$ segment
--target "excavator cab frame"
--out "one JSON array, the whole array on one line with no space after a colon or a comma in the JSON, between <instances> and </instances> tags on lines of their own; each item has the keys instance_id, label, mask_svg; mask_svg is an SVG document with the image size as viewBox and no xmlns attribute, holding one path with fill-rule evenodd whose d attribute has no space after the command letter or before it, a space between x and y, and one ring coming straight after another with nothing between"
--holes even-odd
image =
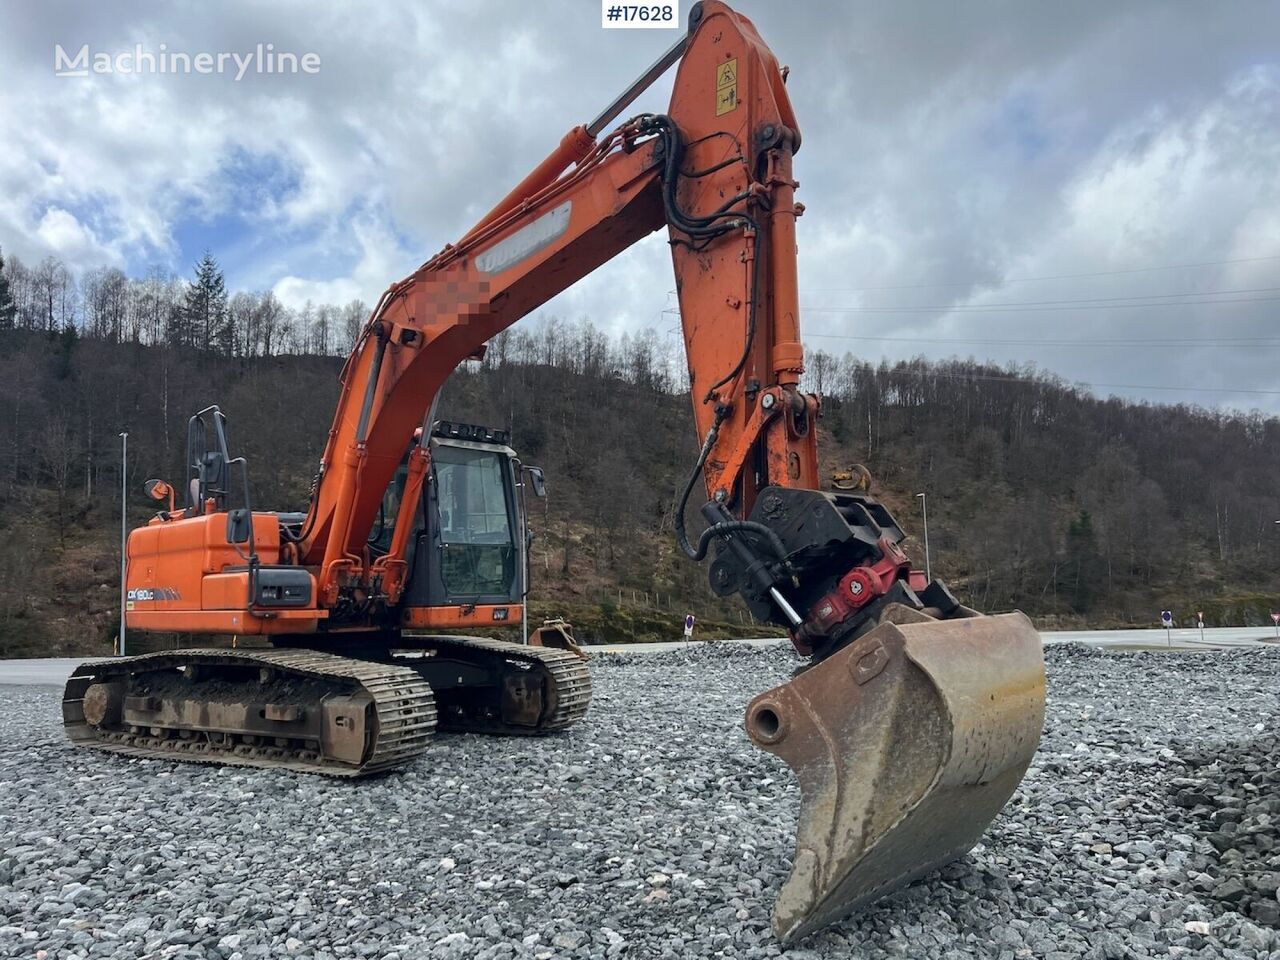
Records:
<instances>
[{"instance_id":1,"label":"excavator cab frame","mask_svg":"<svg viewBox=\"0 0 1280 960\"><path fill-rule=\"evenodd\" d=\"M402 603L408 608L493 605L490 623L517 622L520 616L516 608L526 592L520 538L524 525L518 486L518 459L503 433L465 425L438 423L429 438L430 464L423 493L422 523L415 527L413 553Z\"/></svg>"}]
</instances>

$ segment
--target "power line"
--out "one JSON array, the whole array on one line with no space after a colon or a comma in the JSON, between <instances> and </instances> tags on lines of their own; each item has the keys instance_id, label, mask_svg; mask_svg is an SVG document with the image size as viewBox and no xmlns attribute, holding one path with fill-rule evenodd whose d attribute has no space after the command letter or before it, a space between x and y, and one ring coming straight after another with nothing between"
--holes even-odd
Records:
<instances>
[{"instance_id":1,"label":"power line","mask_svg":"<svg viewBox=\"0 0 1280 960\"><path fill-rule=\"evenodd\" d=\"M810 338L918 344L922 345L937 344L1079 347L1225 347L1238 348L1247 346L1280 347L1280 337L1185 339L1010 339L982 338L894 337L843 334L805 333L804 338Z\"/></svg>"},{"instance_id":2,"label":"power line","mask_svg":"<svg viewBox=\"0 0 1280 960\"><path fill-rule=\"evenodd\" d=\"M831 307L803 305L802 310L811 313L855 314L860 313L963 313L967 314L1041 312L1153 307L1172 307L1190 305L1213 305L1280 301L1280 296L1169 300L1174 297L1214 297L1218 293L1233 293L1238 291L1222 291L1211 294L1196 293L1152 295L1144 297L1105 298L1053 301L1003 301L989 305L975 304L961 304L918 306L865 306ZM1144 302L1119 302L1139 300ZM1276 290L1280 288L1259 288ZM1155 300L1157 296L1165 299Z\"/></svg>"},{"instance_id":3,"label":"power line","mask_svg":"<svg viewBox=\"0 0 1280 960\"><path fill-rule=\"evenodd\" d=\"M1204 297L1243 294L1271 293L1280 291L1280 287L1271 287L1200 291L1158 294L1141 294L1095 298L1082 298L1029 301L998 301L987 304L962 304L940 305L936 309L951 309L969 306L975 307L998 306L1014 307L1086 303L1109 303L1128 300L1171 299L1189 297ZM930 309L922 305L919 309Z\"/></svg>"},{"instance_id":4,"label":"power line","mask_svg":"<svg viewBox=\"0 0 1280 960\"><path fill-rule=\"evenodd\" d=\"M1210 340L1126 341L1122 340L1094 341L982 340L862 336L850 335L804 333L804 339L812 338L910 343L925 345L932 343L1087 346L1093 345L1178 346L1280 346L1280 338L1239 338L1238 342L1228 338ZM1103 383L1079 381L1070 381L1070 385L1098 389L1116 389L1272 396L1280 396L1280 390L1197 387L1178 385L1151 385ZM938 378L964 380L968 379L1035 384L1044 382L1034 378L973 374L930 373Z\"/></svg>"},{"instance_id":5,"label":"power line","mask_svg":"<svg viewBox=\"0 0 1280 960\"><path fill-rule=\"evenodd\" d=\"M1146 390L1226 394L1240 394L1274 396L1280 396L1280 390L1239 389L1158 385L1119 384L1077 381L1068 381L1064 378L1062 383L1029 377L1004 376L981 374L954 374L930 372L927 376L941 379L960 380L975 380L1016 383L1032 386L1054 386L1085 387L1093 389L1113 389Z\"/></svg>"},{"instance_id":6,"label":"power line","mask_svg":"<svg viewBox=\"0 0 1280 960\"><path fill-rule=\"evenodd\" d=\"M1097 277L1135 274L1162 271L1280 260L1280 255L1263 256L1144 267L1115 270L1028 277L1000 278L998 284L1035 282L1068 279L1081 279ZM984 286L982 282L963 281L959 282L891 285L821 290L813 292L842 293L911 289L935 289Z\"/></svg>"}]
</instances>

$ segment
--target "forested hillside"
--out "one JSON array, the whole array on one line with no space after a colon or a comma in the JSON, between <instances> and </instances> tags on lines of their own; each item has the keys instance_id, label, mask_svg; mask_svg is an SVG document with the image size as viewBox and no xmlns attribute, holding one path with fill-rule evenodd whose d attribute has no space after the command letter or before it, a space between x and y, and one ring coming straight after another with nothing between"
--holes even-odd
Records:
<instances>
[{"instance_id":1,"label":"forested hillside","mask_svg":"<svg viewBox=\"0 0 1280 960\"><path fill-rule=\"evenodd\" d=\"M927 491L933 566L972 605L989 610L1019 607L1049 624L1153 622L1164 606L1186 619L1202 608L1209 622L1263 622L1280 587L1280 500L1273 485L1280 459L1280 420L1101 400L1050 377L963 361L874 365L820 353L810 356L808 387L825 396L821 432L825 471L863 462L905 528L920 534L917 492ZM107 319L96 319L92 286L71 284L66 316L49 307L49 287L0 286L0 655L108 651L114 633L117 598L121 430L129 431L129 523L144 523L155 507L140 491L147 477L181 478L186 417L214 401L230 416L232 446L249 459L255 503L280 510L302 507L330 423L341 360L325 351L342 349L349 331L336 307L288 312L268 295L227 295L215 265L201 264L192 283L124 280ZM595 636L673 631L686 610L751 631L736 606L715 600L672 542L672 500L697 452L676 338L649 331L613 342L587 324L550 322L497 337L483 362L462 367L446 389L441 415L510 428L525 460L545 467L552 493L533 516L538 613L570 612ZM915 536L907 546L919 559L923 549ZM159 310L163 321L144 323L149 310ZM331 329L314 331L321 314Z\"/></svg>"}]
</instances>

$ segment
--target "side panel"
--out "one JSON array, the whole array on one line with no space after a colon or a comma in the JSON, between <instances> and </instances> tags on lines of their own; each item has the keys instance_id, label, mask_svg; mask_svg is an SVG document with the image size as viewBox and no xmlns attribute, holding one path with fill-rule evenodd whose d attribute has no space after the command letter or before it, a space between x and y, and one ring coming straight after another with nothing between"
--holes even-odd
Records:
<instances>
[{"instance_id":1,"label":"side panel","mask_svg":"<svg viewBox=\"0 0 1280 960\"><path fill-rule=\"evenodd\" d=\"M319 620L327 617L327 612L314 609L287 609L250 613L248 598L248 576L243 555L226 538L226 513L165 521L157 520L132 532L128 540L126 619L129 629L163 632L194 632L244 635L314 631ZM263 565L277 564L279 556L279 526L273 513L254 514L255 548Z\"/></svg>"},{"instance_id":2,"label":"side panel","mask_svg":"<svg viewBox=\"0 0 1280 960\"><path fill-rule=\"evenodd\" d=\"M482 628L520 624L522 617L522 608L518 601L505 604L472 604L437 607L419 606L406 606L402 612L401 624L405 629Z\"/></svg>"},{"instance_id":3,"label":"side panel","mask_svg":"<svg viewBox=\"0 0 1280 960\"><path fill-rule=\"evenodd\" d=\"M246 559L226 539L226 513L216 513L203 516L166 521L155 521L130 533L128 544L126 612L200 610L203 606L203 580L205 575L222 573L225 568L244 565ZM275 514L261 513L254 515L254 533L256 549L262 564L276 564L279 557L279 530ZM129 626L134 625L133 618L128 616Z\"/></svg>"},{"instance_id":4,"label":"side panel","mask_svg":"<svg viewBox=\"0 0 1280 960\"><path fill-rule=\"evenodd\" d=\"M220 635L257 635L311 633L315 631L320 620L327 617L327 611L307 610L291 610L272 612L262 617L253 615L245 609L175 611L135 610L127 614L128 628L156 632L185 633L200 633Z\"/></svg>"}]
</instances>

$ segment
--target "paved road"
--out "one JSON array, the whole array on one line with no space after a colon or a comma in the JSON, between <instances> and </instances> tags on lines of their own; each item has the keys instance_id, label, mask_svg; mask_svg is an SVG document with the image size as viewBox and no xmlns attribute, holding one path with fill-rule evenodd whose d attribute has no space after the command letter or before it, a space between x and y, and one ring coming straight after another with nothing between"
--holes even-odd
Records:
<instances>
[{"instance_id":1,"label":"paved road","mask_svg":"<svg viewBox=\"0 0 1280 960\"><path fill-rule=\"evenodd\" d=\"M1260 627L1256 628L1206 628L1202 633L1195 629L1174 629L1168 632L1160 628L1101 631L1077 631L1041 632L1045 644L1077 642L1102 648L1143 650L1164 650L1220 649L1280 644L1280 640L1272 629ZM681 648L688 645L688 640L646 644L621 644L589 647L592 651L623 652L640 650L656 652ZM785 638L760 638L730 641L759 645L786 643Z\"/></svg>"},{"instance_id":2,"label":"paved road","mask_svg":"<svg viewBox=\"0 0 1280 960\"><path fill-rule=\"evenodd\" d=\"M1280 645L1273 629L1260 628L1208 628L1202 632L1194 629L1173 629L1167 636L1163 628L1126 630L1042 632L1045 644L1079 642L1098 647L1121 650L1207 650ZM61 686L75 666L85 661L78 658L0 660L0 684ZM664 652L704 641L676 641L639 644L620 644L588 647L591 652ZM746 638L727 642L760 646L786 643L785 638Z\"/></svg>"},{"instance_id":3,"label":"paved road","mask_svg":"<svg viewBox=\"0 0 1280 960\"><path fill-rule=\"evenodd\" d=\"M1094 646L1119 649L1211 649L1279 645L1280 639L1272 628L1263 627L1243 628L1207 628L1202 632L1195 628L1166 630L1159 628L1104 631L1076 631L1042 632L1046 644L1073 642L1085 643Z\"/></svg>"},{"instance_id":4,"label":"paved road","mask_svg":"<svg viewBox=\"0 0 1280 960\"><path fill-rule=\"evenodd\" d=\"M0 661L0 684L62 686L73 669L85 659L61 658L46 658L44 659L16 659Z\"/></svg>"}]
</instances>

